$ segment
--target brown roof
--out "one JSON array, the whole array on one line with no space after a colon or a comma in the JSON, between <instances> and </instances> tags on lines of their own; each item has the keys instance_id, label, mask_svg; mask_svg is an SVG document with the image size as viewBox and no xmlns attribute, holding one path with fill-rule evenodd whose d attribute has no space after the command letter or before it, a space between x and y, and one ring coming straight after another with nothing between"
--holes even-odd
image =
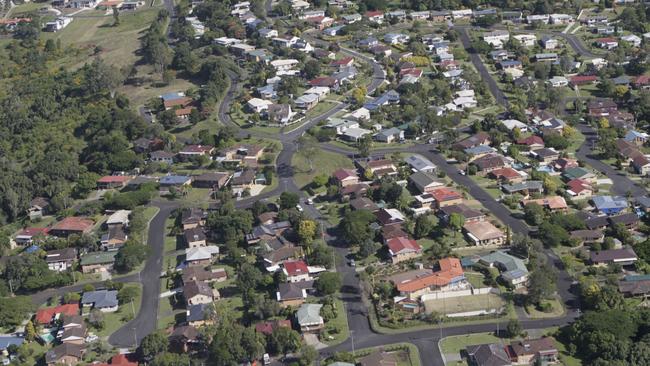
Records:
<instances>
[{"instance_id":1,"label":"brown roof","mask_svg":"<svg viewBox=\"0 0 650 366\"><path fill-rule=\"evenodd\" d=\"M183 291L184 297L185 295L186 300L198 295L203 295L211 297L215 296L214 295L212 289L207 283L195 281L189 281L184 284Z\"/></svg>"},{"instance_id":2,"label":"brown roof","mask_svg":"<svg viewBox=\"0 0 650 366\"><path fill-rule=\"evenodd\" d=\"M182 277L183 283L194 281L198 281L200 282L214 280L221 278L226 278L227 276L225 269L221 268L213 270L207 270L204 268L197 266L192 266L184 269L182 273Z\"/></svg>"},{"instance_id":3,"label":"brown roof","mask_svg":"<svg viewBox=\"0 0 650 366\"><path fill-rule=\"evenodd\" d=\"M470 234L477 238L479 240L487 240L499 238L505 236L503 232L488 221L484 221L480 222L470 222L465 224L463 228Z\"/></svg>"},{"instance_id":4,"label":"brown roof","mask_svg":"<svg viewBox=\"0 0 650 366\"><path fill-rule=\"evenodd\" d=\"M501 167L505 166L505 162L503 157L497 154L492 154L477 159L472 162L472 164L476 165L479 170L483 170L488 169Z\"/></svg>"},{"instance_id":5,"label":"brown roof","mask_svg":"<svg viewBox=\"0 0 650 366\"><path fill-rule=\"evenodd\" d=\"M371 211L375 211L379 208L378 207L373 201L366 197L361 197L350 201L350 205L353 209L358 210L364 209L367 210Z\"/></svg>"},{"instance_id":6,"label":"brown roof","mask_svg":"<svg viewBox=\"0 0 650 366\"><path fill-rule=\"evenodd\" d=\"M532 339L517 341L512 342L508 350L518 357L524 356L537 355L544 355L557 354L558 352L552 339L548 337L544 337L537 339Z\"/></svg>"},{"instance_id":7,"label":"brown roof","mask_svg":"<svg viewBox=\"0 0 650 366\"><path fill-rule=\"evenodd\" d=\"M93 227L94 223L93 221L87 218L83 217L67 217L61 221L60 221L53 226L51 230L64 231L71 231L84 232L88 230Z\"/></svg>"},{"instance_id":8,"label":"brown roof","mask_svg":"<svg viewBox=\"0 0 650 366\"><path fill-rule=\"evenodd\" d=\"M393 353L389 353L379 350L377 350L372 353L358 360L361 366L398 366L398 359Z\"/></svg>"}]
</instances>

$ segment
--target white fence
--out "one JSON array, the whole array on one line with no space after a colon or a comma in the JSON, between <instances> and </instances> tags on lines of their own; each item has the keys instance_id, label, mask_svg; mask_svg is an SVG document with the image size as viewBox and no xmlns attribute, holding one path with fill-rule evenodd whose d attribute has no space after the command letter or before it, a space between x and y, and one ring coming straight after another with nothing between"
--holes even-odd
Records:
<instances>
[{"instance_id":1,"label":"white fence","mask_svg":"<svg viewBox=\"0 0 650 366\"><path fill-rule=\"evenodd\" d=\"M460 297L476 295L482 295L491 293L498 294L499 290L497 288L485 287L487 288L470 289L454 291L437 292L426 294L421 296L421 301L424 302L430 300L434 300Z\"/></svg>"}]
</instances>

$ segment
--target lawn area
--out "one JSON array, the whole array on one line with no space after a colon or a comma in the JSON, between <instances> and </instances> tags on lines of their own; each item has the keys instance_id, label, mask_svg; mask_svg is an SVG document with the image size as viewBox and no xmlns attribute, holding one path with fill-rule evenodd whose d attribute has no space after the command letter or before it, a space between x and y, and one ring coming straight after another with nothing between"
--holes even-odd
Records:
<instances>
[{"instance_id":1,"label":"lawn area","mask_svg":"<svg viewBox=\"0 0 650 366\"><path fill-rule=\"evenodd\" d=\"M474 334L446 337L441 340L439 344L441 350L443 354L453 354L458 353L469 345L493 343L501 343L508 344L512 339L505 339L497 337L492 333L476 333Z\"/></svg>"},{"instance_id":2,"label":"lawn area","mask_svg":"<svg viewBox=\"0 0 650 366\"><path fill-rule=\"evenodd\" d=\"M483 274L476 272L465 272L465 276L469 283L475 288L482 288L487 286L484 283L485 277Z\"/></svg>"},{"instance_id":3,"label":"lawn area","mask_svg":"<svg viewBox=\"0 0 650 366\"><path fill-rule=\"evenodd\" d=\"M348 326L347 313L343 303L339 298L334 303L337 310L337 317L328 321L325 325L325 331L321 341L331 346L341 343L349 337L349 330Z\"/></svg>"},{"instance_id":4,"label":"lawn area","mask_svg":"<svg viewBox=\"0 0 650 366\"><path fill-rule=\"evenodd\" d=\"M550 311L546 312L540 310L535 308L535 306L526 306L526 312L529 314L530 318L553 318L562 316L564 313L564 308L561 302L556 299L550 299L543 302L548 303L552 306L551 307Z\"/></svg>"},{"instance_id":5,"label":"lawn area","mask_svg":"<svg viewBox=\"0 0 650 366\"><path fill-rule=\"evenodd\" d=\"M294 170L294 179L297 185L302 189L309 184L310 184L315 176L323 173L329 177L337 168L353 168L353 164L351 160L342 155L325 151L319 149L313 157L312 164L314 170L310 171L310 165L306 158L300 154L294 154L292 158L292 166Z\"/></svg>"},{"instance_id":6,"label":"lawn area","mask_svg":"<svg viewBox=\"0 0 650 366\"><path fill-rule=\"evenodd\" d=\"M505 306L505 301L499 296L495 294L484 294L482 295L475 295L452 298L427 300L424 302L427 314L433 311L442 314L448 314L475 311L486 309L487 310L498 309Z\"/></svg>"},{"instance_id":7,"label":"lawn area","mask_svg":"<svg viewBox=\"0 0 650 366\"><path fill-rule=\"evenodd\" d=\"M104 313L104 328L96 332L97 335L101 337L107 337L116 331L126 323L132 319L138 314L141 302L142 294L142 284L128 284L124 287L137 287L139 291L136 297L134 298L132 303L121 304L116 312L110 313Z\"/></svg>"},{"instance_id":8,"label":"lawn area","mask_svg":"<svg viewBox=\"0 0 650 366\"><path fill-rule=\"evenodd\" d=\"M582 366L582 362L581 360L570 355L569 354L564 344L555 340L555 344L560 354L560 360L564 366Z\"/></svg>"},{"instance_id":9,"label":"lawn area","mask_svg":"<svg viewBox=\"0 0 650 366\"><path fill-rule=\"evenodd\" d=\"M410 343L399 343L395 344L382 345L381 349L386 352L394 353L397 359L397 366L421 366L419 352L416 346ZM370 349L363 349L359 350L355 353L357 361L376 350L372 348Z\"/></svg>"},{"instance_id":10,"label":"lawn area","mask_svg":"<svg viewBox=\"0 0 650 366\"><path fill-rule=\"evenodd\" d=\"M149 229L148 231L149 225L148 227L149 222L153 219L154 215L155 217L159 211L159 208L154 206L149 206L144 209L144 216L147 223L147 228L145 228L145 230L143 238L144 238L143 243L146 243L148 239L148 235Z\"/></svg>"},{"instance_id":11,"label":"lawn area","mask_svg":"<svg viewBox=\"0 0 650 366\"><path fill-rule=\"evenodd\" d=\"M339 103L328 101L329 100L324 100L320 102L314 107L305 113L305 119L309 119L320 115L325 113L336 106Z\"/></svg>"}]
</instances>

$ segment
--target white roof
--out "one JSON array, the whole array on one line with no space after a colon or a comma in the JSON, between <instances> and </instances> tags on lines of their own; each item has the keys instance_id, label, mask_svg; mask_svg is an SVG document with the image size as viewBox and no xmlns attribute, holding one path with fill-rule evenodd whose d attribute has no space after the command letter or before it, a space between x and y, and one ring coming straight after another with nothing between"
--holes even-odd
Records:
<instances>
[{"instance_id":1,"label":"white roof","mask_svg":"<svg viewBox=\"0 0 650 366\"><path fill-rule=\"evenodd\" d=\"M456 92L456 96L459 97L474 97L475 95L475 94L474 90L470 89L466 90L463 90Z\"/></svg>"},{"instance_id":2,"label":"white roof","mask_svg":"<svg viewBox=\"0 0 650 366\"><path fill-rule=\"evenodd\" d=\"M291 66L295 65L299 63L299 61L294 59L278 59L280 60L275 60L270 63L273 67L290 66Z\"/></svg>"},{"instance_id":3,"label":"white roof","mask_svg":"<svg viewBox=\"0 0 650 366\"><path fill-rule=\"evenodd\" d=\"M258 98L252 98L246 103L253 107L262 107L271 105L273 102L266 100Z\"/></svg>"},{"instance_id":4,"label":"white roof","mask_svg":"<svg viewBox=\"0 0 650 366\"><path fill-rule=\"evenodd\" d=\"M366 129L360 128L348 128L344 133L344 135L352 137L357 138L357 139L362 137L365 135L372 133L372 131Z\"/></svg>"},{"instance_id":5,"label":"white roof","mask_svg":"<svg viewBox=\"0 0 650 366\"><path fill-rule=\"evenodd\" d=\"M636 35L632 34L630 35L622 36L621 39L625 41L641 41L641 38Z\"/></svg>"},{"instance_id":6,"label":"white roof","mask_svg":"<svg viewBox=\"0 0 650 366\"><path fill-rule=\"evenodd\" d=\"M453 100L453 103L458 106L460 105L469 104L473 104L477 103L476 99L473 97L458 97Z\"/></svg>"},{"instance_id":7,"label":"white roof","mask_svg":"<svg viewBox=\"0 0 650 366\"><path fill-rule=\"evenodd\" d=\"M520 121L513 119L506 119L508 120L503 120L501 121L504 126L510 130L512 130L516 128L522 129L527 127L528 126L524 123Z\"/></svg>"},{"instance_id":8,"label":"white roof","mask_svg":"<svg viewBox=\"0 0 650 366\"><path fill-rule=\"evenodd\" d=\"M318 100L319 96L315 94L304 94L296 99L295 102L298 103L311 103Z\"/></svg>"},{"instance_id":9,"label":"white roof","mask_svg":"<svg viewBox=\"0 0 650 366\"><path fill-rule=\"evenodd\" d=\"M369 118L370 114L369 110L365 108L362 107L345 115L344 117L350 117L356 119L360 119Z\"/></svg>"},{"instance_id":10,"label":"white roof","mask_svg":"<svg viewBox=\"0 0 650 366\"><path fill-rule=\"evenodd\" d=\"M321 95L326 94L330 92L330 88L329 87L319 86L315 86L317 87L313 87L305 91L304 94L314 94Z\"/></svg>"},{"instance_id":11,"label":"white roof","mask_svg":"<svg viewBox=\"0 0 650 366\"><path fill-rule=\"evenodd\" d=\"M211 259L213 255L219 254L219 246L206 246L204 247L198 247L186 249L186 261L193 261L200 260Z\"/></svg>"},{"instance_id":12,"label":"white roof","mask_svg":"<svg viewBox=\"0 0 650 366\"><path fill-rule=\"evenodd\" d=\"M131 211L127 210L119 210L114 213L108 218L106 223L107 225L118 224L123 224L127 222L128 222L128 218L131 213Z\"/></svg>"}]
</instances>

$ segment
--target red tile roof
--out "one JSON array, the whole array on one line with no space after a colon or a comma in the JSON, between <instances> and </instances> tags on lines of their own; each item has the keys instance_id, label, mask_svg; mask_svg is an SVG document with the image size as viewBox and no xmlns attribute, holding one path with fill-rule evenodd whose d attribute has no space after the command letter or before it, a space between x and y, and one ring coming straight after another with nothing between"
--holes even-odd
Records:
<instances>
[{"instance_id":1,"label":"red tile roof","mask_svg":"<svg viewBox=\"0 0 650 366\"><path fill-rule=\"evenodd\" d=\"M183 107L191 103L192 99L188 97L184 97L176 99L168 100L164 102L164 107L167 108L171 108L176 106L180 106Z\"/></svg>"},{"instance_id":2,"label":"red tile roof","mask_svg":"<svg viewBox=\"0 0 650 366\"><path fill-rule=\"evenodd\" d=\"M310 86L326 86L330 87L336 85L336 79L326 76L322 76L324 77L318 77L309 81Z\"/></svg>"},{"instance_id":3,"label":"red tile roof","mask_svg":"<svg viewBox=\"0 0 650 366\"><path fill-rule=\"evenodd\" d=\"M424 72L420 69L416 68L408 68L410 69L405 69L400 71L400 76L411 75L417 77L421 77L423 73Z\"/></svg>"},{"instance_id":4,"label":"red tile roof","mask_svg":"<svg viewBox=\"0 0 650 366\"><path fill-rule=\"evenodd\" d=\"M495 171L490 172L490 174L498 179L505 178L503 179L508 179L521 178L521 175L514 169L507 167L506 168L502 168L494 170Z\"/></svg>"},{"instance_id":5,"label":"red tile roof","mask_svg":"<svg viewBox=\"0 0 650 366\"><path fill-rule=\"evenodd\" d=\"M590 184L586 181L581 179L574 179L568 182L567 183L568 189L577 194L583 191L588 190L592 190L592 188Z\"/></svg>"},{"instance_id":6,"label":"red tile roof","mask_svg":"<svg viewBox=\"0 0 650 366\"><path fill-rule=\"evenodd\" d=\"M370 17L381 16L383 15L383 12L381 11L367 11L365 14L366 17Z\"/></svg>"},{"instance_id":7,"label":"red tile roof","mask_svg":"<svg viewBox=\"0 0 650 366\"><path fill-rule=\"evenodd\" d=\"M440 271L434 272L421 277L416 278L412 280L396 284L397 290L401 292L413 292L432 286L436 286L440 287L448 285L454 278L462 276L464 274L459 258L442 258L439 262Z\"/></svg>"},{"instance_id":8,"label":"red tile roof","mask_svg":"<svg viewBox=\"0 0 650 366\"><path fill-rule=\"evenodd\" d=\"M83 217L67 217L54 225L50 230L67 231L85 231L89 229L94 225L93 221L87 218Z\"/></svg>"},{"instance_id":9,"label":"red tile roof","mask_svg":"<svg viewBox=\"0 0 650 366\"><path fill-rule=\"evenodd\" d=\"M289 276L296 276L306 274L308 274L308 269L307 264L303 261L285 261L284 263L283 261L283 266Z\"/></svg>"},{"instance_id":10,"label":"red tile roof","mask_svg":"<svg viewBox=\"0 0 650 366\"><path fill-rule=\"evenodd\" d=\"M650 76L648 75L640 75L642 76L638 76L634 81L634 84L637 85L645 85L650 84Z\"/></svg>"},{"instance_id":11,"label":"red tile roof","mask_svg":"<svg viewBox=\"0 0 650 366\"><path fill-rule=\"evenodd\" d=\"M134 354L119 354L112 357L109 363L105 363L93 364L93 366L138 366L138 362L134 360L135 358Z\"/></svg>"},{"instance_id":12,"label":"red tile roof","mask_svg":"<svg viewBox=\"0 0 650 366\"><path fill-rule=\"evenodd\" d=\"M528 146L536 144L540 144L544 147L544 142L542 138L541 137L536 135L533 135L525 138L521 138L517 140L517 144L522 145L526 145Z\"/></svg>"},{"instance_id":13,"label":"red tile roof","mask_svg":"<svg viewBox=\"0 0 650 366\"><path fill-rule=\"evenodd\" d=\"M105 176L100 178L97 182L100 183L124 183L129 181L133 178L129 176Z\"/></svg>"},{"instance_id":14,"label":"red tile roof","mask_svg":"<svg viewBox=\"0 0 650 366\"><path fill-rule=\"evenodd\" d=\"M36 322L40 324L48 324L52 321L53 317L57 314L70 315L79 315L79 304L67 304L49 308L42 309L37 311L35 318Z\"/></svg>"},{"instance_id":15,"label":"red tile roof","mask_svg":"<svg viewBox=\"0 0 650 366\"><path fill-rule=\"evenodd\" d=\"M24 228L24 229L20 231L17 235L18 236L35 236L41 234L45 235L49 232L49 228Z\"/></svg>"},{"instance_id":16,"label":"red tile roof","mask_svg":"<svg viewBox=\"0 0 650 366\"><path fill-rule=\"evenodd\" d=\"M258 333L262 333L266 335L270 335L273 331L275 329L282 327L287 328L291 328L291 320L276 320L263 322L255 324L255 328Z\"/></svg>"},{"instance_id":17,"label":"red tile roof","mask_svg":"<svg viewBox=\"0 0 650 366\"><path fill-rule=\"evenodd\" d=\"M355 170L350 169L338 169L332 173L334 174L333 175L337 180L342 181L349 178L358 178L358 177Z\"/></svg>"},{"instance_id":18,"label":"red tile roof","mask_svg":"<svg viewBox=\"0 0 650 366\"><path fill-rule=\"evenodd\" d=\"M462 195L458 192L450 188L443 187L434 190L430 193L437 202L443 202L462 198Z\"/></svg>"},{"instance_id":19,"label":"red tile roof","mask_svg":"<svg viewBox=\"0 0 650 366\"><path fill-rule=\"evenodd\" d=\"M408 237L398 237L388 240L387 245L392 255L396 255L403 252L407 252L411 251L420 252L422 250L420 246L415 240L407 238Z\"/></svg>"},{"instance_id":20,"label":"red tile roof","mask_svg":"<svg viewBox=\"0 0 650 366\"><path fill-rule=\"evenodd\" d=\"M353 62L354 59L351 57L346 57L341 59L332 61L331 64L333 66L338 66L347 65L352 62Z\"/></svg>"}]
</instances>

